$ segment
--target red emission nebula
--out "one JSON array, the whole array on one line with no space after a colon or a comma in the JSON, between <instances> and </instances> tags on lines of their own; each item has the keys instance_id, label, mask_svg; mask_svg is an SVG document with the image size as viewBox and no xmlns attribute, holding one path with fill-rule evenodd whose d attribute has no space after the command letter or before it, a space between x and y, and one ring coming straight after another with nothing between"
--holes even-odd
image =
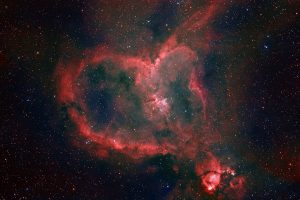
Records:
<instances>
[{"instance_id":1,"label":"red emission nebula","mask_svg":"<svg viewBox=\"0 0 300 200\"><path fill-rule=\"evenodd\" d=\"M195 171L198 181L199 192L204 192L208 195L215 195L215 191L223 191L217 198L222 199L225 195L230 198L241 199L245 191L245 178L237 173L232 167L225 163L212 152L213 145L220 144L221 133L213 127L212 122L214 103L213 97L205 87L202 79L204 75L203 62L205 56L211 52L210 42L218 36L214 34L209 24L222 9L220 3L211 2L210 4L199 10L182 22L164 42L156 44L153 48L143 49L138 55L127 55L107 45L101 45L93 49L88 49L82 53L83 57L67 61L62 60L58 63L55 75L58 83L58 103L66 106L69 117L76 127L75 134L82 142L78 145L84 149L88 150L102 159L107 159L117 154L122 155L135 162L140 162L147 158L162 155L170 154L177 160L183 162L192 160L195 164Z\"/></svg>"}]
</instances>

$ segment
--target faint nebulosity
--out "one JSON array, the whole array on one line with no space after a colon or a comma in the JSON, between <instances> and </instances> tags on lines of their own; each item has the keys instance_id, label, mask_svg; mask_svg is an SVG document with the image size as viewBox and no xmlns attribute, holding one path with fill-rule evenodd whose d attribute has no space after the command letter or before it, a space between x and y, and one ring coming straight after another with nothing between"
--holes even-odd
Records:
<instances>
[{"instance_id":1,"label":"faint nebulosity","mask_svg":"<svg viewBox=\"0 0 300 200\"><path fill-rule=\"evenodd\" d=\"M1 31L0 67L1 77L1 176L0 199L138 199L200 199L299 199L300 163L299 145L300 115L300 72L299 68L300 44L300 3L294 0L266 1L134 0L128 1L112 0L58 1L5 1L0 3Z\"/></svg>"}]
</instances>

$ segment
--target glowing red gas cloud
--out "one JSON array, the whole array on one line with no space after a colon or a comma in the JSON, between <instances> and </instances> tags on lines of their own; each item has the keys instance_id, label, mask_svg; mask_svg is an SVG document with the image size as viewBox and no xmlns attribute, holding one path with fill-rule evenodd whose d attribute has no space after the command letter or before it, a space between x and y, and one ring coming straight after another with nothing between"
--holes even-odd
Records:
<instances>
[{"instance_id":1,"label":"glowing red gas cloud","mask_svg":"<svg viewBox=\"0 0 300 200\"><path fill-rule=\"evenodd\" d=\"M202 60L196 49L201 49L203 58L210 50L210 43L214 36L209 24L220 10L222 4L212 0L207 6L197 11L180 25L166 40L155 48L143 50L143 54L132 56L117 51L106 45L101 45L93 49L85 50L83 58L66 62L62 60L58 63L56 73L58 84L58 102L67 106L69 117L77 129L78 134L84 142L79 145L89 151L89 145L93 144L93 153L104 159L109 157L116 153L121 154L137 162L149 157L160 155L172 154L179 160L192 160L196 163L195 172L199 179L199 187L203 187L207 193L212 194L220 187L227 191L232 190L243 190L245 180L241 177L235 177L235 171L227 166L223 166L218 159L210 150L212 145L220 142L220 135L212 125L210 111L214 109L213 99L203 84L202 79L204 72ZM113 90L117 87L121 90L113 96L112 102L114 115L108 124L96 130L91 123L90 114L94 111L87 105L87 101L83 98L89 85L88 79L84 77L87 70L96 70L100 64L110 76L115 76L119 71L126 72L127 80L133 82L130 90L122 89L114 83L104 81L97 84L96 88L100 90L107 88ZM181 102L188 102L190 106L182 110L181 117L177 115L176 101L181 98L181 95L187 95ZM147 123L129 126L129 122L134 124L130 116L136 114L136 120L140 117L144 118ZM141 103L139 110L135 109L135 103L128 96L128 92L134 96L138 96ZM234 177L226 188L222 184L222 180L229 176ZM179 86L186 94L178 94L174 92ZM205 153L208 157L199 161L199 153ZM169 135L157 135L153 133L160 133ZM120 122L120 115L125 122ZM202 33L200 38L198 32ZM177 81L179 85L174 85ZM187 116L187 121L183 116Z\"/></svg>"}]
</instances>

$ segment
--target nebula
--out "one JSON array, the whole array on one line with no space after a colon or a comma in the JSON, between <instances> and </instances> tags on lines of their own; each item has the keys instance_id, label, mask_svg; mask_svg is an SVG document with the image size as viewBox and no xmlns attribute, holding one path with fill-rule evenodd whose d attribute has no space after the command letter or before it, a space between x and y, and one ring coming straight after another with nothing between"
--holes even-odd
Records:
<instances>
[{"instance_id":1,"label":"nebula","mask_svg":"<svg viewBox=\"0 0 300 200\"><path fill-rule=\"evenodd\" d=\"M203 60L211 50L210 44L217 35L212 31L210 24L214 17L223 10L222 4L212 1L203 8L198 10L179 25L167 39L151 48L145 49L136 55L126 54L109 45L100 45L82 52L82 57L65 60L61 59L57 66L55 74L58 85L58 103L66 107L70 119L76 128L76 140L79 147L91 152L96 156L105 160L118 155L122 155L134 163L140 163L149 158L157 156L172 155L177 162L193 161L197 189L190 192L195 199L200 198L204 195L215 195L220 199L227 198L242 199L245 192L246 179L220 158L214 154L214 146L222 145L220 129L214 127L215 109L214 99L203 82L204 71ZM174 166L174 171L178 172L178 166ZM185 189L184 193L189 190Z\"/></svg>"}]
</instances>

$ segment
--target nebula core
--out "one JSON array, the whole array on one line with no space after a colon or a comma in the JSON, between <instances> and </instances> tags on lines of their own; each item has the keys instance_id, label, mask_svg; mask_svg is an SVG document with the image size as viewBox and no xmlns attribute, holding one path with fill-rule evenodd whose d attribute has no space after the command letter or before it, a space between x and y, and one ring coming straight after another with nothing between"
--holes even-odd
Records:
<instances>
[{"instance_id":1,"label":"nebula core","mask_svg":"<svg viewBox=\"0 0 300 200\"><path fill-rule=\"evenodd\" d=\"M145 159L159 155L173 155L176 160L183 162L193 161L200 188L204 189L206 193L213 194L218 191L218 198L223 198L225 195L240 199L245 191L245 178L225 163L221 163L218 157L213 154L214 146L221 144L221 133L212 123L215 113L214 100L205 86L202 79L205 73L203 66L203 60L211 50L210 45L215 35L210 27L210 23L221 10L222 4L212 1L203 8L197 11L180 24L167 39L161 43L155 44L153 48L144 49L134 56L119 52L109 45L101 45L95 48L86 50L83 54L83 58L76 58L68 62L62 61L58 64L56 74L58 85L58 102L67 106L69 117L77 127L76 131L81 138L82 142L79 146L88 150L92 150L94 154L102 159L111 157L118 153L123 155L135 162L141 162ZM200 189L195 191L201 198Z\"/></svg>"}]
</instances>

